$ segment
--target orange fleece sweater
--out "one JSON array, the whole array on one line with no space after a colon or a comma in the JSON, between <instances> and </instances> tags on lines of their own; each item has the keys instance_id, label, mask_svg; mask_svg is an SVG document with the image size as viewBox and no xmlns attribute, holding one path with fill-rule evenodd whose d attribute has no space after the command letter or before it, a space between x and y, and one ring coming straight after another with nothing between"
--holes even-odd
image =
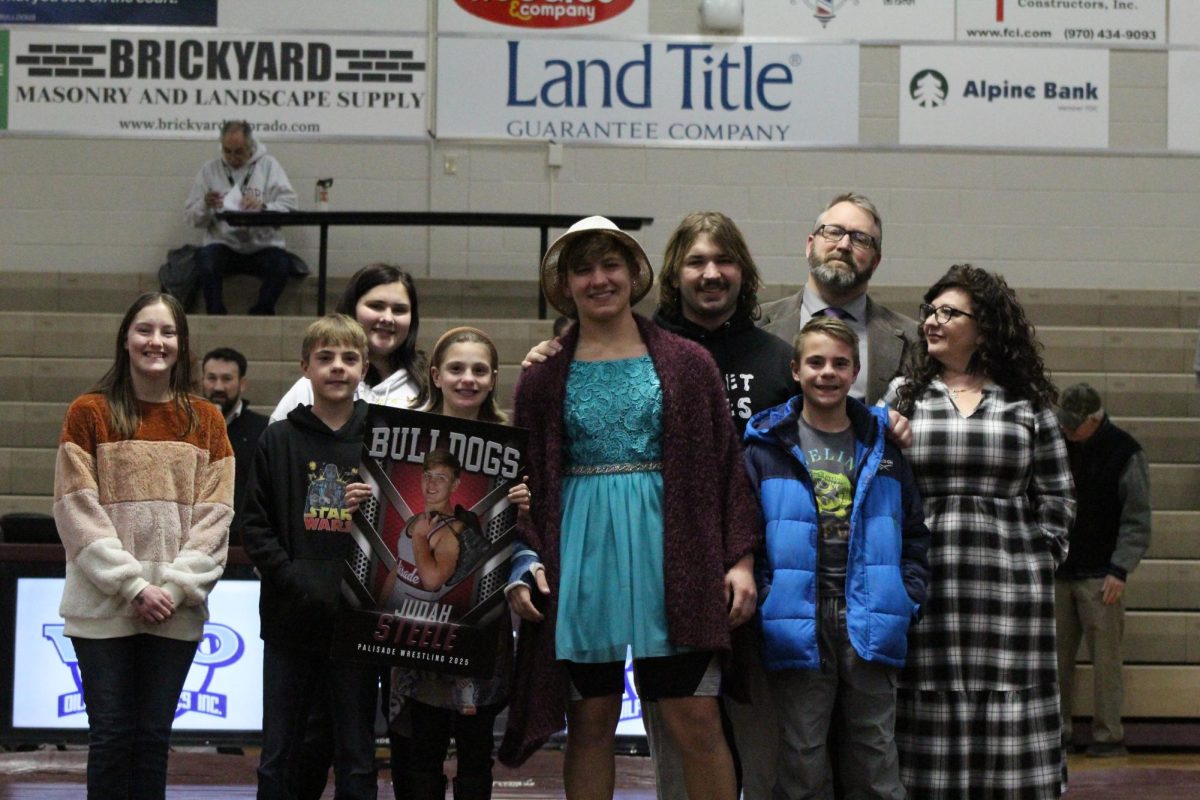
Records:
<instances>
[{"instance_id":1,"label":"orange fleece sweater","mask_svg":"<svg viewBox=\"0 0 1200 800\"><path fill-rule=\"evenodd\" d=\"M60 438L55 474L54 515L66 552L66 583L59 611L66 621L65 634L87 638L109 638L145 633L183 640L199 640L207 617L206 598L225 567L234 487L234 460L223 417L214 405L198 397L190 398L199 422L186 437L179 437L186 421L174 403L140 403L141 420L133 439L119 439L111 428L108 404L101 394L89 393L74 400L67 413ZM168 590L177 608L170 619L159 625L145 625L134 613L129 603L150 583Z\"/></svg>"}]
</instances>

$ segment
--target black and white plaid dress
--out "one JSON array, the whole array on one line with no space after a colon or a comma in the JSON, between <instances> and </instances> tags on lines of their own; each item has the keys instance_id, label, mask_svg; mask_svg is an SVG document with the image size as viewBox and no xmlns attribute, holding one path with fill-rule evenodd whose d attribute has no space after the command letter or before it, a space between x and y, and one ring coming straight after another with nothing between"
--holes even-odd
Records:
<instances>
[{"instance_id":1,"label":"black and white plaid dress","mask_svg":"<svg viewBox=\"0 0 1200 800\"><path fill-rule=\"evenodd\" d=\"M978 408L967 418L960 417L943 382L934 380L910 415L914 441L906 453L913 467L931 534L929 594L920 621L910 628L908 661L900 682L896 729L903 781L912 798L1058 798L1062 790L1062 762L1056 666L1053 572L1065 555L1068 529L1074 515L1074 495L1066 448L1052 409L1039 410L994 385L987 385Z\"/></svg>"}]
</instances>

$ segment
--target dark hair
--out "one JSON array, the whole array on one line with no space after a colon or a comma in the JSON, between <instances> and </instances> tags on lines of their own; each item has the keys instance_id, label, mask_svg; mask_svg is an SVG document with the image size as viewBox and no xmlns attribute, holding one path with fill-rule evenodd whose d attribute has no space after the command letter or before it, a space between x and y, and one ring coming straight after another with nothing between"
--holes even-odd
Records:
<instances>
[{"instance_id":1,"label":"dark hair","mask_svg":"<svg viewBox=\"0 0 1200 800\"><path fill-rule=\"evenodd\" d=\"M486 333L476 328L463 326L451 329L442 335L437 341L430 357L431 373L433 368L441 370L441 366L448 350L452 345L462 343L475 343L483 345L488 351L490 364L493 374L493 386L479 409L478 420L488 422L507 423L507 415L499 409L496 400L496 391L498 379L499 356L496 345ZM435 413L442 413L444 405L443 391L430 380L429 391L430 395L429 410Z\"/></svg>"},{"instance_id":2,"label":"dark hair","mask_svg":"<svg viewBox=\"0 0 1200 800\"><path fill-rule=\"evenodd\" d=\"M737 304L737 312L756 320L759 315L758 292L762 285L761 277L742 233L732 219L719 211L689 213L680 223L670 237L666 246L660 275L659 296L659 308L669 317L681 317L679 277L687 254L701 233L709 235L717 246L735 261L741 269L741 287Z\"/></svg>"},{"instance_id":3,"label":"dark hair","mask_svg":"<svg viewBox=\"0 0 1200 800\"><path fill-rule=\"evenodd\" d=\"M631 285L635 290L638 283L638 277L642 271L641 262L632 248L622 239L608 231L600 229L586 232L569 241L563 249L557 263L557 276L559 285L565 287L570 273L577 265L585 265L614 253L620 256L625 263L630 277ZM571 300L571 312L567 316L574 321L578 319L578 311Z\"/></svg>"},{"instance_id":4,"label":"dark hair","mask_svg":"<svg viewBox=\"0 0 1200 800\"><path fill-rule=\"evenodd\" d=\"M232 348L226 347L221 347L211 350L205 354L200 363L202 368L210 360L219 360L237 363L239 378L245 377L247 371L248 363L244 355Z\"/></svg>"},{"instance_id":5,"label":"dark hair","mask_svg":"<svg viewBox=\"0 0 1200 800\"><path fill-rule=\"evenodd\" d=\"M460 476L462 470L462 466L460 462L450 451L442 449L429 450L423 461L423 468L426 469L438 466L448 468L451 472L453 477L456 479Z\"/></svg>"},{"instance_id":6,"label":"dark hair","mask_svg":"<svg viewBox=\"0 0 1200 800\"><path fill-rule=\"evenodd\" d=\"M417 341L419 330L419 302L414 280L410 273L400 267L380 262L375 262L364 267L352 276L335 310L356 320L356 306L361 297L378 286L399 282L404 285L409 298L411 321L406 339L389 356L389 365L393 371L403 368L418 385L419 391L417 398L413 401L413 407L421 407L428 402L429 392L428 366L423 352L417 349ZM368 386L373 386L384 378L375 367L369 364L365 380Z\"/></svg>"},{"instance_id":7,"label":"dark hair","mask_svg":"<svg viewBox=\"0 0 1200 800\"><path fill-rule=\"evenodd\" d=\"M177 342L177 357L169 378L169 390L172 400L186 422L179 436L187 436L199 422L190 400L192 385L192 368L188 327L185 312L178 300L169 294L150 291L138 297L125 313L117 332L114 363L95 385L91 391L103 395L109 408L110 422L113 428L122 439L129 439L134 436L140 423L140 411L137 398L133 388L130 359L127 347L129 330L135 318L144 308L160 303L167 307L175 323Z\"/></svg>"},{"instance_id":8,"label":"dark hair","mask_svg":"<svg viewBox=\"0 0 1200 800\"><path fill-rule=\"evenodd\" d=\"M1053 406L1059 393L1047 376L1035 329L1013 291L1002 276L968 264L953 265L924 295L923 301L928 304L948 289L959 289L970 296L981 342L972 355L967 370L973 374L983 374L1012 394L1031 403L1037 409ZM899 388L896 407L901 414L910 415L917 400L944 367L928 354L928 347L922 328L919 345L908 349L903 370L905 381Z\"/></svg>"}]
</instances>

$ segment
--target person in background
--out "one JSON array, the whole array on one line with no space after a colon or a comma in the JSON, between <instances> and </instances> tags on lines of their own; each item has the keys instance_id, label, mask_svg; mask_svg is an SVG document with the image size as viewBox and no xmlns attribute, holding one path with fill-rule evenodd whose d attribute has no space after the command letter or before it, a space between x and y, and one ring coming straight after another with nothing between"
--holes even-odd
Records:
<instances>
[{"instance_id":1,"label":"person in background","mask_svg":"<svg viewBox=\"0 0 1200 800\"><path fill-rule=\"evenodd\" d=\"M1070 530L1068 555L1056 573L1055 587L1058 664L1064 748L1071 748L1075 662L1081 638L1086 640L1092 661L1093 689L1092 741L1086 752L1091 757L1127 756L1121 719L1123 690L1121 650L1124 626L1123 597L1126 581L1149 546L1151 531L1149 468L1144 451L1132 436L1112 423L1105 412L1098 392L1085 382L1065 389L1059 404L1058 418L1065 436L1077 498L1077 514Z\"/></svg>"},{"instance_id":2,"label":"person in background","mask_svg":"<svg viewBox=\"0 0 1200 800\"><path fill-rule=\"evenodd\" d=\"M284 248L285 243L279 228L267 226L235 227L217 219L215 214L221 210L286 212L298 210L297 197L283 168L254 137L252 126L243 119L224 122L220 129L221 156L206 163L197 174L185 203L185 217L193 227L206 229L202 244L195 257L207 314L227 314L223 295L223 279L228 274L247 273L263 281L257 299L247 312L253 315L272 315L292 271L292 258Z\"/></svg>"},{"instance_id":3,"label":"person in background","mask_svg":"<svg viewBox=\"0 0 1200 800\"><path fill-rule=\"evenodd\" d=\"M191 359L187 318L177 300L166 294L146 293L130 305L117 331L115 361L93 390L76 399L68 409L59 443L54 484L54 518L66 552L66 576L60 611L77 657L89 728L87 783L89 798L165 798L170 734L182 689L207 618L206 599L224 570L233 508L234 462L223 419L214 405L191 393Z\"/></svg>"},{"instance_id":4,"label":"person in background","mask_svg":"<svg viewBox=\"0 0 1200 800\"><path fill-rule=\"evenodd\" d=\"M235 457L235 475L234 516L231 528L231 544L241 545L240 519L254 448L259 438L269 423L268 418L251 410L244 396L246 384L247 361L240 352L232 348L223 347L209 351L203 358L201 364L201 382L205 397L220 408L226 422L227 432Z\"/></svg>"}]
</instances>

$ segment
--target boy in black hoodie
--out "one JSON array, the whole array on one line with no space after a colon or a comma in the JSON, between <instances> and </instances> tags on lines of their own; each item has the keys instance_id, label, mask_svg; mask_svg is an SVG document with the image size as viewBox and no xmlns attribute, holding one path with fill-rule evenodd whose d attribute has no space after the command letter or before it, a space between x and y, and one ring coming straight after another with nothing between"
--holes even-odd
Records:
<instances>
[{"instance_id":1,"label":"boy in black hoodie","mask_svg":"<svg viewBox=\"0 0 1200 800\"><path fill-rule=\"evenodd\" d=\"M345 315L331 314L309 326L302 345L302 369L313 385L314 405L296 407L286 419L269 426L258 443L247 490L244 527L245 549L261 575L260 613L263 656L263 743L258 775L258 800L292 797L293 787L287 786L288 764L300 750L309 709L315 703L326 703L333 722L335 784L337 797L377 799L373 734L378 668L332 659L328 656L345 558L352 546L350 517L371 491L358 477L367 405L354 397L366 368L367 341L360 325Z\"/></svg>"}]
</instances>

